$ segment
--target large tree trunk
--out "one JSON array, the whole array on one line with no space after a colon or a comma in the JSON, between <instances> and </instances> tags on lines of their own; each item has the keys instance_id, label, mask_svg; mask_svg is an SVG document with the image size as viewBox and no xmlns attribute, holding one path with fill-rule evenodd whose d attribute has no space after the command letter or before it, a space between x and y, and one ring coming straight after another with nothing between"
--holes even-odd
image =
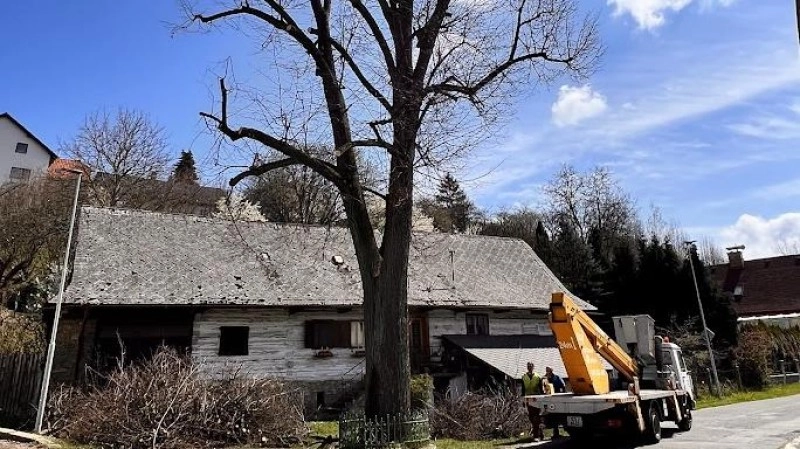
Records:
<instances>
[{"instance_id":1,"label":"large tree trunk","mask_svg":"<svg viewBox=\"0 0 800 449\"><path fill-rule=\"evenodd\" d=\"M409 164L393 158L391 170L391 178L386 210L386 221L381 249L382 261L376 287L373 291L364 290L365 335L367 352L366 381L367 394L366 411L368 416L384 415L407 411L410 405L409 392L409 378L410 374L407 333L408 329L407 291L408 283L408 263L411 233L413 171Z\"/></svg>"}]
</instances>

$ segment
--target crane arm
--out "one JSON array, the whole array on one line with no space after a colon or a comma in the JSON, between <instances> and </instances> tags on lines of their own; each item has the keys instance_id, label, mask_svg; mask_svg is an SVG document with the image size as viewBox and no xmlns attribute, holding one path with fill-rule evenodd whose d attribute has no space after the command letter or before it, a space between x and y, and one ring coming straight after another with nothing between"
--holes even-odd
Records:
<instances>
[{"instance_id":1,"label":"crane arm","mask_svg":"<svg viewBox=\"0 0 800 449\"><path fill-rule=\"evenodd\" d=\"M577 394L604 394L610 391L609 379L602 362L601 357L606 360L625 378L631 382L638 373L638 366L635 360L627 354L625 350L610 338L588 315L580 309L574 301L562 292L557 292L552 295L550 310L550 325L558 344L559 350L567 372L573 392Z\"/></svg>"}]
</instances>

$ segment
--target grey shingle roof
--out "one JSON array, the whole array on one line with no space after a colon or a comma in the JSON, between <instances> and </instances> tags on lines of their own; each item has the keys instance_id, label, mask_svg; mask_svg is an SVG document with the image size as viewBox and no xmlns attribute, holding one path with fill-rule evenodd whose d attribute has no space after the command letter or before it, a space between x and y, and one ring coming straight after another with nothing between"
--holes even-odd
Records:
<instances>
[{"instance_id":1,"label":"grey shingle roof","mask_svg":"<svg viewBox=\"0 0 800 449\"><path fill-rule=\"evenodd\" d=\"M568 376L554 336L512 335L502 336L447 335L443 337L463 349L468 353L513 379L519 379L527 370L527 361L534 362L536 371L543 375L547 366L553 368L554 373L567 380ZM611 366L607 361L601 360L606 370L612 370Z\"/></svg>"},{"instance_id":2,"label":"grey shingle roof","mask_svg":"<svg viewBox=\"0 0 800 449\"><path fill-rule=\"evenodd\" d=\"M285 224L232 222L228 220L140 211L84 207L81 214L72 281L66 292L65 302L114 305L137 304L316 306L345 306L361 304L361 288L355 256L347 229ZM412 246L409 273L409 304L416 305L547 309L552 291L566 289L522 240L494 237L436 234L415 234ZM335 255L345 262L338 267L331 261ZM580 305L594 308L579 300Z\"/></svg>"}]
</instances>

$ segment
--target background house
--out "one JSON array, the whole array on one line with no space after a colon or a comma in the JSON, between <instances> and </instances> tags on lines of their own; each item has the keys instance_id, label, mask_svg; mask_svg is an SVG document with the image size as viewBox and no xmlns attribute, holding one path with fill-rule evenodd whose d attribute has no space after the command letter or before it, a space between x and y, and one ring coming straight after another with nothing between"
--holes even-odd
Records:
<instances>
[{"instance_id":1,"label":"background house","mask_svg":"<svg viewBox=\"0 0 800 449\"><path fill-rule=\"evenodd\" d=\"M793 326L800 326L800 254L750 260L744 261L743 252L737 249L728 253L729 262L711 267L712 276L720 289L732 298L731 303L737 314L739 323L760 321L784 327Z\"/></svg>"},{"instance_id":2,"label":"background house","mask_svg":"<svg viewBox=\"0 0 800 449\"><path fill-rule=\"evenodd\" d=\"M309 409L339 403L360 388L364 370L361 284L349 232L346 228L227 221L196 216L86 207L82 208L72 280L66 292L53 376L56 381L79 381L87 365L101 370L119 356L121 340L127 358L145 357L162 343L188 351L194 359L205 362L211 374L234 366L256 376L274 376L293 381L305 390ZM549 364L565 375L546 318L552 291L567 291L525 242L512 238L421 233L414 236L409 269L410 348L413 371L432 373L438 388L460 390L488 379L520 376L527 361L533 359L541 371ZM578 300L582 306L592 311L592 306Z\"/></svg>"},{"instance_id":3,"label":"background house","mask_svg":"<svg viewBox=\"0 0 800 449\"><path fill-rule=\"evenodd\" d=\"M39 139L8 113L1 113L0 118L0 183L26 181L32 177L45 172L52 161L56 159L57 155Z\"/></svg>"}]
</instances>

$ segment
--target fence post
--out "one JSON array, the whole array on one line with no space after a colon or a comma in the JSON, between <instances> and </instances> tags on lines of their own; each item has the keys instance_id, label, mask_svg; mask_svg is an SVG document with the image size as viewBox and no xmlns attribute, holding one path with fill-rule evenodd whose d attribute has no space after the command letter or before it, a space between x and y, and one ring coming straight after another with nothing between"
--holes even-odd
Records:
<instances>
[{"instance_id":1,"label":"fence post","mask_svg":"<svg viewBox=\"0 0 800 449\"><path fill-rule=\"evenodd\" d=\"M785 385L787 382L787 373L786 371L785 360L781 359L779 362L781 366L781 371L783 378L783 384Z\"/></svg>"},{"instance_id":2,"label":"fence post","mask_svg":"<svg viewBox=\"0 0 800 449\"><path fill-rule=\"evenodd\" d=\"M737 382L738 389L741 390L743 389L743 384L742 380L740 367L737 361L734 365L735 370L736 374Z\"/></svg>"},{"instance_id":3,"label":"fence post","mask_svg":"<svg viewBox=\"0 0 800 449\"><path fill-rule=\"evenodd\" d=\"M795 371L798 375L798 383L800 383L800 360L799 360L795 358L794 361L795 367Z\"/></svg>"}]
</instances>

